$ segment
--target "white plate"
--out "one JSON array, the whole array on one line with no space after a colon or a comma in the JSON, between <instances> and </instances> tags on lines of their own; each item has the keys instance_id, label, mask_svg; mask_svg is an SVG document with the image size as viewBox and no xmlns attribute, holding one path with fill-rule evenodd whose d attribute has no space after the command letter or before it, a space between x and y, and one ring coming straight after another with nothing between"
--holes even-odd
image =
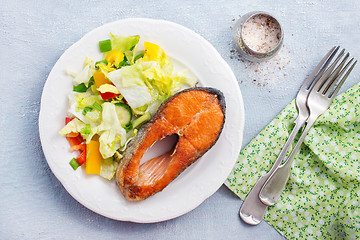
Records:
<instances>
[{"instance_id":1,"label":"white plate","mask_svg":"<svg viewBox=\"0 0 360 240\"><path fill-rule=\"evenodd\" d=\"M168 21L138 18L134 19L126 19L106 24L90 32L64 52L51 71L43 89L39 119L39 128L41 141L44 153L50 168L69 193L81 204L97 213L110 218L118 220L138 222L157 222L175 218L192 210L214 193L223 183L232 169L240 151L242 141L244 118L244 111L241 93L235 77L230 68L213 46L203 38L194 32L180 25ZM171 58L187 67L199 80L203 86L209 86L219 89L224 93L227 106L225 126L217 143L201 158L187 169L161 192L143 201L137 202L129 202L122 196L114 181L109 182L96 175L85 175L83 168L73 171L68 162L76 154L69 151L69 145L66 139L58 134L59 130L64 126L64 119L66 115L68 93L72 90L72 78L65 73L66 68L80 70L83 66L85 58L89 57L96 61L101 59L102 55L98 49L98 41L108 39L110 32L114 34L127 35L141 35L140 44L144 41L149 41L160 45Z\"/></svg>"}]
</instances>

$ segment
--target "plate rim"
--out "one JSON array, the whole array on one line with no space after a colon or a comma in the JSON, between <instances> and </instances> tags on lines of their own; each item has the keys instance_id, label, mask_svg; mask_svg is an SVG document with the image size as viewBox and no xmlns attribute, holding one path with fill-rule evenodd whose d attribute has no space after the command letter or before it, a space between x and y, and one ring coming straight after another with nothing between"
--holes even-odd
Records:
<instances>
[{"instance_id":1,"label":"plate rim","mask_svg":"<svg viewBox=\"0 0 360 240\"><path fill-rule=\"evenodd\" d=\"M129 21L139 21L154 22L171 25L188 33L201 40L201 44L205 44L207 48L211 49L217 60L222 62L223 67L227 68L227 72L232 75L231 77L237 86L236 90L240 104L240 118L238 139L239 143L239 153L241 149L243 140L245 116L243 97L235 75L230 67L213 45L200 35L194 31L182 25L167 20L148 18L125 18L104 24L93 29L88 32L64 51L53 66L44 84L41 98L38 125L39 134L43 152L46 160L52 172L56 177L68 193L78 202L85 207L98 214L114 220L135 222L142 223L150 223L166 221L183 215L191 211L196 208L208 198L214 194L225 182L220 183L200 199L196 203L192 203L190 207L184 209L171 216L164 218L160 216L156 219L140 219L136 217L115 217L97 210L90 206L86 205L86 201L75 195L74 191L71 190L70 186L62 182L58 172L53 170L54 165L48 158L49 152L44 149L44 134L42 130L42 123L41 123L43 115L45 114L43 110L45 90L53 71L64 55L78 45L82 40L100 29L111 25ZM238 158L234 158L232 167ZM231 170L227 173L230 174Z\"/></svg>"}]
</instances>

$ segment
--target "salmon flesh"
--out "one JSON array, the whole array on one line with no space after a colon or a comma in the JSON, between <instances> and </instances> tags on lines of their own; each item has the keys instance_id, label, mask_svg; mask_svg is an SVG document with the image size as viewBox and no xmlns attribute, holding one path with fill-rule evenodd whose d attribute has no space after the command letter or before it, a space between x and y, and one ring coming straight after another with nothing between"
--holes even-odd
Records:
<instances>
[{"instance_id":1,"label":"salmon flesh","mask_svg":"<svg viewBox=\"0 0 360 240\"><path fill-rule=\"evenodd\" d=\"M221 91L213 88L202 88L198 87L184 90L171 97L161 105L158 111L150 121L140 128L138 134L129 144L124 153L116 173L116 180L119 188L127 200L132 201L138 201L143 200L162 190L182 172L210 149L216 142L222 130L225 120L225 110L226 108L224 96ZM179 137L174 148L162 155L152 159L140 165L140 161L147 149L151 147L154 143L166 137L176 134Z\"/></svg>"}]
</instances>

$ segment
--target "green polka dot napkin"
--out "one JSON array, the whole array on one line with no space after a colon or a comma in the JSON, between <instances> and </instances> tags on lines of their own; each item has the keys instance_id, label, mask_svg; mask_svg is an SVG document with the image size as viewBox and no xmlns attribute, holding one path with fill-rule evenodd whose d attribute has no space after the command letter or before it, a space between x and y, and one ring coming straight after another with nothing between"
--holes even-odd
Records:
<instances>
[{"instance_id":1,"label":"green polka dot napkin","mask_svg":"<svg viewBox=\"0 0 360 240\"><path fill-rule=\"evenodd\" d=\"M277 204L269 208L264 219L288 239L360 239L360 209L359 205L360 185L360 83L335 98L331 106L318 120L306 137L304 142L294 160L289 181ZM233 170L224 184L243 200L261 175L265 174L271 167L294 126L294 121L297 113L294 100L254 139L241 151L239 158Z\"/></svg>"}]
</instances>

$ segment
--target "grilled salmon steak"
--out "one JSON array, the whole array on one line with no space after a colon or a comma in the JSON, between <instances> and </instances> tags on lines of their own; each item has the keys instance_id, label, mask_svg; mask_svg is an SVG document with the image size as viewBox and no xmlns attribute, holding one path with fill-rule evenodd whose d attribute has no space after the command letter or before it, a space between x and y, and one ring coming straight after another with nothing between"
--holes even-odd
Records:
<instances>
[{"instance_id":1,"label":"grilled salmon steak","mask_svg":"<svg viewBox=\"0 0 360 240\"><path fill-rule=\"evenodd\" d=\"M182 172L199 158L213 146L217 140L222 130L225 119L225 100L223 94L219 90L212 88L199 88L186 89L176 94L163 103L152 119L140 129L137 135L129 144L123 155L123 158L117 170L116 179L118 185L125 198L130 201L138 201L143 200L162 190ZM152 159L140 165L140 161L147 149L151 147L154 143L166 137L175 134L179 137L174 148L162 155Z\"/></svg>"}]
</instances>

